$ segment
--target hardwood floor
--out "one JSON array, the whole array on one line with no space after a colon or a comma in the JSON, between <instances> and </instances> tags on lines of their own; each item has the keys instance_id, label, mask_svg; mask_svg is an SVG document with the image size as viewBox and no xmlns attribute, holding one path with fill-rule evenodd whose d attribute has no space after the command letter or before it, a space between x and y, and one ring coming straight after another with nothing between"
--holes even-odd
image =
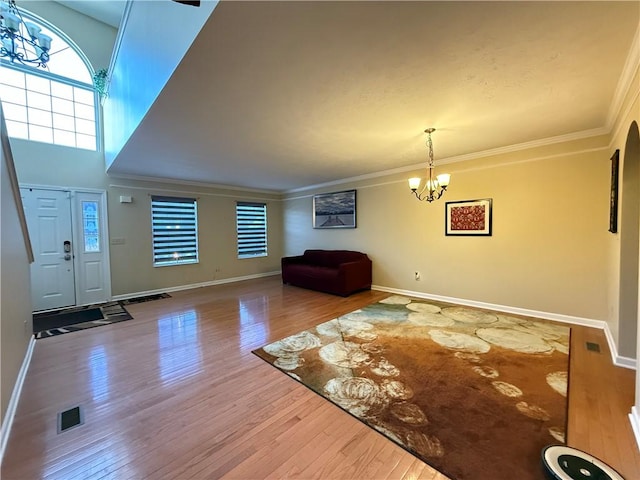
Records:
<instances>
[{"instance_id":1,"label":"hardwood floor","mask_svg":"<svg viewBox=\"0 0 640 480\"><path fill-rule=\"evenodd\" d=\"M387 293L372 291L343 298L282 285L278 276L175 293L172 298L126 306L135 320L40 340L36 343L1 470L1 479L155 479L212 478L435 479L446 478L368 427L252 354L250 350L387 297ZM627 417L633 403L635 372L612 366L603 332L574 325L572 333L568 443L603 459L629 480L640 479L640 455ZM79 404L84 408L85 425L57 434L56 413ZM585 341L599 343L601 354L585 350Z\"/></svg>"}]
</instances>

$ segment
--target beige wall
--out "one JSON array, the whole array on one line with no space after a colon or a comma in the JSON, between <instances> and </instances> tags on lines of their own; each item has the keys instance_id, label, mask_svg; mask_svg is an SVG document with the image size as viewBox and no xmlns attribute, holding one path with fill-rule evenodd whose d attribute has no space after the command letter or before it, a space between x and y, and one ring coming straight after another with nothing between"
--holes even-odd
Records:
<instances>
[{"instance_id":1,"label":"beige wall","mask_svg":"<svg viewBox=\"0 0 640 480\"><path fill-rule=\"evenodd\" d=\"M358 228L353 230L313 230L311 224L311 195L317 191L286 195L284 203L268 195L225 190L111 179L105 175L103 154L21 141L13 141L19 177L23 183L104 189L108 190L110 238L125 238L125 245L111 245L112 287L114 295L268 272L277 269L280 256L300 253L307 248L349 248L368 252L374 263L374 284L396 288L608 321L621 354L635 341L619 331L620 257L620 235L608 234L609 158L617 147L624 162L627 130L633 120L640 121L639 80L637 72L611 136L575 141L439 167L453 174L450 190L444 198L430 205L416 201L409 193L405 182L412 172L318 190L322 192L358 188ZM193 192L199 197L201 264L188 266L157 268L151 267L149 194L182 194ZM52 2L29 2L29 8L66 31L83 50L96 69L108 65L116 31ZM268 201L270 257L237 261L235 253L234 201L257 199ZM493 237L444 237L444 201L489 197L494 201ZM2 322L3 370L3 411L5 403L5 326ZM120 204L117 199L121 194L133 196L133 204ZM423 274L420 283L412 278L416 269ZM640 400L640 374L638 370L637 396ZM3 318L5 309L19 307L3 303ZM3 207L3 257L4 261L4 211Z\"/></svg>"},{"instance_id":2,"label":"beige wall","mask_svg":"<svg viewBox=\"0 0 640 480\"><path fill-rule=\"evenodd\" d=\"M129 3L129 12L123 29L117 57L112 67L109 94L104 106L105 117L107 121L105 128L105 153L106 163L109 168L149 110L216 6L218 0L209 0L201 4L199 8L194 8L174 2L165 1L133 1ZM180 35L170 35L170 24L179 28Z\"/></svg>"},{"instance_id":3,"label":"beige wall","mask_svg":"<svg viewBox=\"0 0 640 480\"><path fill-rule=\"evenodd\" d=\"M104 171L104 162L102 152L97 152L18 139L12 139L13 152L18 176L20 183L66 187L105 189L108 183L108 179Z\"/></svg>"},{"instance_id":4,"label":"beige wall","mask_svg":"<svg viewBox=\"0 0 640 480\"><path fill-rule=\"evenodd\" d=\"M53 1L44 1L33 0L26 2L18 2L18 5L36 14L59 28L67 35L80 47L95 70L108 67L110 62L112 52L117 32L113 27L93 19Z\"/></svg>"},{"instance_id":5,"label":"beige wall","mask_svg":"<svg viewBox=\"0 0 640 480\"><path fill-rule=\"evenodd\" d=\"M505 155L443 166L437 170L452 173L451 187L444 197L432 204L418 202L410 193L406 181L411 173L340 186L325 190L332 191L357 188L357 230L313 230L311 224L311 197L292 194L285 203L285 255L301 253L305 248L348 248L367 252L373 260L374 285L567 315L603 320L608 316L606 246L608 232L609 159L604 136ZM444 235L445 201L478 199L493 198L493 235L489 237L453 237ZM414 281L414 271L421 271L422 281Z\"/></svg>"},{"instance_id":6,"label":"beige wall","mask_svg":"<svg viewBox=\"0 0 640 480\"><path fill-rule=\"evenodd\" d=\"M34 142L14 140L14 155L20 183L81 189L86 188L106 190L108 200L109 234L111 239L124 239L125 244L110 244L110 257L112 295L120 295L266 273L279 270L282 241L282 206L276 195L265 193L140 181L109 177L104 172L104 161L100 152L92 152ZM199 244L200 258L198 264L154 268L152 263L150 195L192 196L198 199ZM236 252L235 207L237 201L263 201L267 203L268 257L238 260ZM133 196L133 202L129 204L118 202L121 195Z\"/></svg>"},{"instance_id":7,"label":"beige wall","mask_svg":"<svg viewBox=\"0 0 640 480\"><path fill-rule=\"evenodd\" d=\"M1 371L0 394L0 421L3 421L27 348L32 332L29 264L23 236L19 221L17 206L14 199L4 154L0 148L1 179L0 192L2 206L0 234L1 257L0 262L0 359Z\"/></svg>"},{"instance_id":8,"label":"beige wall","mask_svg":"<svg viewBox=\"0 0 640 480\"><path fill-rule=\"evenodd\" d=\"M126 240L124 245L110 245L110 254L112 294L119 295L265 273L278 270L281 255L282 231L281 203L271 194L136 181L110 178L105 173L104 153L20 140L13 140L14 152L19 183L81 189L86 188L107 190L110 237ZM157 268L152 267L150 194L175 195L196 195L198 199L200 264ZM96 69L108 66L117 30L55 3L35 1L29 2L28 9L50 21L67 33L85 53ZM236 255L235 202L248 200L267 201L269 257L239 260ZM133 204L121 204L118 200L122 194L131 195L134 199Z\"/></svg>"},{"instance_id":9,"label":"beige wall","mask_svg":"<svg viewBox=\"0 0 640 480\"><path fill-rule=\"evenodd\" d=\"M621 355L631 356L640 352L640 328L638 328L639 306L635 313L635 325L628 321L629 309L634 307L624 306L624 300L630 287L626 283L634 283L634 268L636 276L639 267L638 263L629 265L630 261L638 258L639 245L621 241L621 237L625 235L624 226L638 229L638 219L627 219L620 217L620 233L609 239L608 246L608 252L610 268L609 277L611 308L611 325L618 350ZM640 158L635 154L626 151L627 139L630 127L634 121L640 125L640 70L636 69L630 88L622 105L620 114L616 120L611 137L609 154L613 154L616 149L620 149L620 170L622 177L620 183L620 200L619 216L624 214L622 207L626 195L631 195L637 202L640 186L640 178L624 178L625 173L630 173L635 177L638 173L637 165L640 164ZM636 360L636 389L635 404L636 412L635 422L640 425L640 370ZM628 235L633 239L638 239L637 232L632 232ZM624 163L632 161L636 164L635 168ZM622 309L618 302L622 298ZM632 298L640 296L631 294ZM636 282L635 289L639 288Z\"/></svg>"},{"instance_id":10,"label":"beige wall","mask_svg":"<svg viewBox=\"0 0 640 480\"><path fill-rule=\"evenodd\" d=\"M624 326L630 315L637 322L637 306L629 305L625 300L629 297L637 299L637 292L629 292L630 288L638 289L638 220L637 216L638 208L637 202L640 195L640 180L638 173L640 166L640 159L636 158L633 165L627 163L633 159L627 157L626 144L629 128L634 120L640 124L640 73L637 69L630 88L622 105L620 115L616 120L609 144L608 155L612 156L616 149L620 149L620 154L619 228L619 234L609 236L607 248L610 268L608 277L610 309L609 322L620 355L635 358L636 346L636 328L619 328L620 324ZM628 218L625 214L634 215L634 218ZM625 227L634 229L632 231L625 230ZM627 212L622 208L626 204Z\"/></svg>"},{"instance_id":11,"label":"beige wall","mask_svg":"<svg viewBox=\"0 0 640 480\"><path fill-rule=\"evenodd\" d=\"M282 252L282 225L281 202L273 195L253 192L195 187L183 185L158 184L113 179L108 191L109 225L111 238L125 239L124 245L111 245L110 249L112 272L112 293L116 295L226 279L279 271ZM153 267L151 243L151 220L150 207L151 195L187 196L197 199L199 258L199 264L163 267ZM235 211L237 201L264 201L267 205L268 256L248 259L237 259ZM131 195L133 203L119 203L119 195Z\"/></svg>"},{"instance_id":12,"label":"beige wall","mask_svg":"<svg viewBox=\"0 0 640 480\"><path fill-rule=\"evenodd\" d=\"M1 371L0 394L0 414L3 421L32 333L32 325L30 289L30 270L15 203L9 182L4 157L0 161L2 166L0 191L2 206L1 222L0 321L0 359ZM90 183L93 177L100 154L80 151L15 140L11 141L19 180L24 181L19 172L29 171L29 181L47 184L51 173L55 172L55 182L63 184L84 178ZM29 10L47 19L64 30L74 41L81 43L78 37L91 38L81 46L95 68L108 65L115 34L114 29L93 21L53 2L29 2ZM89 157L89 163L84 162Z\"/></svg>"}]
</instances>

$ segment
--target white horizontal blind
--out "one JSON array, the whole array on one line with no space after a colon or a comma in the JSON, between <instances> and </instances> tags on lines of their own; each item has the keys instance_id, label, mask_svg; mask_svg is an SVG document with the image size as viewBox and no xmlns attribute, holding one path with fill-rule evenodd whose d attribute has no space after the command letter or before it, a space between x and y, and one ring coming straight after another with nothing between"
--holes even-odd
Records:
<instances>
[{"instance_id":1,"label":"white horizontal blind","mask_svg":"<svg viewBox=\"0 0 640 480\"><path fill-rule=\"evenodd\" d=\"M262 203L256 203L238 202L236 208L237 237L238 249L238 258L248 258L262 256L267 256L267 227L266 204Z\"/></svg>"},{"instance_id":2,"label":"white horizontal blind","mask_svg":"<svg viewBox=\"0 0 640 480\"><path fill-rule=\"evenodd\" d=\"M167 197L153 196L151 205L152 217L153 248L154 266L161 266L194 263L198 263L197 218L197 204L195 199L189 198Z\"/></svg>"}]
</instances>

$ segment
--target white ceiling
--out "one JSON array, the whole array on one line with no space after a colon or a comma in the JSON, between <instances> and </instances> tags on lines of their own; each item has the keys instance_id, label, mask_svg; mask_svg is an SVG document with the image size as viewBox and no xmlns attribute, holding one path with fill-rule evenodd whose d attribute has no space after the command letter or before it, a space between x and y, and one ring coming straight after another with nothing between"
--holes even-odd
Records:
<instances>
[{"instance_id":1,"label":"white ceiling","mask_svg":"<svg viewBox=\"0 0 640 480\"><path fill-rule=\"evenodd\" d=\"M423 163L427 157L424 128L436 127L433 137L436 160L584 131L605 131L618 82L639 24L639 2L242 2L232 1L220 3L152 108L110 169L110 173L166 178L283 191Z\"/></svg>"},{"instance_id":2,"label":"white ceiling","mask_svg":"<svg viewBox=\"0 0 640 480\"><path fill-rule=\"evenodd\" d=\"M63 5L109 25L115 28L119 27L123 12L126 4L126 0L55 0L59 3Z\"/></svg>"}]
</instances>

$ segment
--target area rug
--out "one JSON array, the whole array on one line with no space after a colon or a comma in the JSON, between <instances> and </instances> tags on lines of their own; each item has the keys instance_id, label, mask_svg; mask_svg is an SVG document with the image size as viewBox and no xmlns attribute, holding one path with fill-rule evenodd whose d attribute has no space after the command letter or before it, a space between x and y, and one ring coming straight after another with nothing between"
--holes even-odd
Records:
<instances>
[{"instance_id":1,"label":"area rug","mask_svg":"<svg viewBox=\"0 0 640 480\"><path fill-rule=\"evenodd\" d=\"M544 479L540 458L542 449L547 445L564 443L567 414L569 328L540 320L400 296L392 297L255 350L255 354L362 421L439 471L455 480Z\"/></svg>"},{"instance_id":2,"label":"area rug","mask_svg":"<svg viewBox=\"0 0 640 480\"><path fill-rule=\"evenodd\" d=\"M126 309L120 302L107 302L107 303L57 310L33 315L33 331L36 339L45 338L110 324L129 320L133 318Z\"/></svg>"},{"instance_id":3,"label":"area rug","mask_svg":"<svg viewBox=\"0 0 640 480\"><path fill-rule=\"evenodd\" d=\"M156 294L136 297L122 300L119 302L123 305L126 305L140 303L157 300L167 298L171 298L171 295L164 293Z\"/></svg>"}]
</instances>

